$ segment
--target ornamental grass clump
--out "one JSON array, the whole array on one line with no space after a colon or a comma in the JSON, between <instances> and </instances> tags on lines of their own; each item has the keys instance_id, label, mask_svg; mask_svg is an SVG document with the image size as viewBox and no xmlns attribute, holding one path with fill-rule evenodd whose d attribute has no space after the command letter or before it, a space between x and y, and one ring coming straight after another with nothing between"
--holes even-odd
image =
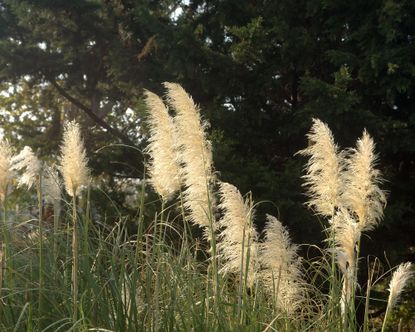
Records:
<instances>
[{"instance_id":1,"label":"ornamental grass clump","mask_svg":"<svg viewBox=\"0 0 415 332\"><path fill-rule=\"evenodd\" d=\"M170 116L166 107L160 97L149 91L145 91L145 100L148 110L147 123L150 129L149 143L146 150L150 156L149 173L150 183L155 191L159 194L164 201L169 201L180 188L180 170L177 159L176 144L174 134L175 133L173 120Z\"/></svg>"},{"instance_id":2,"label":"ornamental grass clump","mask_svg":"<svg viewBox=\"0 0 415 332\"><path fill-rule=\"evenodd\" d=\"M265 286L267 293L271 294L277 308L291 316L297 311L304 302L306 286L301 269L301 261L298 255L298 246L292 243L288 230L281 223L278 219L270 215L267 215L267 220L264 231L265 235L264 242L260 244L259 256L261 264L261 278Z\"/></svg>"},{"instance_id":3,"label":"ornamental grass clump","mask_svg":"<svg viewBox=\"0 0 415 332\"><path fill-rule=\"evenodd\" d=\"M181 165L181 176L184 183L185 189L183 193L184 197L184 207L189 211L190 221L199 226L203 229L207 238L210 242L214 237L215 227L213 216L214 197L212 191L212 184L214 181L211 144L207 139L206 130L208 126L207 122L202 120L199 108L192 99L180 85L172 83L164 83L167 90L167 100L169 104L176 112L174 119L178 152L178 160Z\"/></svg>"},{"instance_id":4,"label":"ornamental grass clump","mask_svg":"<svg viewBox=\"0 0 415 332\"><path fill-rule=\"evenodd\" d=\"M375 168L377 157L374 151L375 146L373 140L365 129L362 136L358 139L356 148L339 151L332 134L327 125L319 120L313 118L313 125L308 135L310 146L298 153L310 157L306 167L305 185L308 189L309 198L307 205L311 207L319 214L329 218L328 240L332 257L331 277L333 286L335 275L334 256L343 275L343 284L340 302L344 325L347 326L350 309L354 310L355 291L357 286L357 275L361 233L374 228L383 216L383 209L386 203L386 194L379 187L381 180L380 171ZM330 298L334 298L333 287Z\"/></svg>"},{"instance_id":5,"label":"ornamental grass clump","mask_svg":"<svg viewBox=\"0 0 415 332\"><path fill-rule=\"evenodd\" d=\"M80 192L81 188L89 183L90 171L87 165L88 160L87 159L83 141L81 137L79 124L74 121L72 121L66 124L63 136L63 141L61 147L60 166L60 170L62 174L66 191L72 198L72 216L73 226L72 249L73 258L72 267L72 288L73 310L73 320L76 321L78 314L78 241L77 212L76 200Z\"/></svg>"},{"instance_id":6,"label":"ornamental grass clump","mask_svg":"<svg viewBox=\"0 0 415 332\"><path fill-rule=\"evenodd\" d=\"M218 252L224 265L220 268L222 273L234 273L240 276L240 283L244 282L248 287L252 287L256 278L258 267L258 250L257 245L258 235L253 223L253 210L249 201L245 201L236 187L228 183L221 182L219 191L220 201L218 208L223 211L223 216L218 222L219 229L218 244Z\"/></svg>"}]
</instances>

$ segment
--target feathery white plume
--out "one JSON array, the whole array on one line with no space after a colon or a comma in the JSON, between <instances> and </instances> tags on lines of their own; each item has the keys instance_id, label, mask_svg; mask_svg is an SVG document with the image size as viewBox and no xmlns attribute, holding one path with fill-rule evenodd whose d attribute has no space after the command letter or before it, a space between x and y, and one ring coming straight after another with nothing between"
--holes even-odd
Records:
<instances>
[{"instance_id":1,"label":"feathery white plume","mask_svg":"<svg viewBox=\"0 0 415 332\"><path fill-rule=\"evenodd\" d=\"M61 146L60 169L63 177L66 190L70 196L78 196L81 186L87 185L90 175L90 171L87 165L87 159L83 141L80 132L79 124L74 121L71 121L66 124L63 136L63 141Z\"/></svg>"},{"instance_id":2,"label":"feathery white plume","mask_svg":"<svg viewBox=\"0 0 415 332\"><path fill-rule=\"evenodd\" d=\"M357 142L357 148L350 151L350 156L347 160L347 169L344 176L345 180L344 191L342 195L342 199L345 206L355 213L359 222L359 226L362 231L373 229L383 216L383 210L386 203L386 198L385 193L377 186L382 182L380 171L375 169L377 157L374 151L375 147L373 140L365 130L362 137Z\"/></svg>"},{"instance_id":3,"label":"feathery white plume","mask_svg":"<svg viewBox=\"0 0 415 332\"><path fill-rule=\"evenodd\" d=\"M14 173L12 169L12 164L11 160L13 155L11 146L7 140L0 139L0 201L3 202L8 192L9 186L11 181L14 176Z\"/></svg>"},{"instance_id":4,"label":"feathery white plume","mask_svg":"<svg viewBox=\"0 0 415 332\"><path fill-rule=\"evenodd\" d=\"M307 204L314 209L320 215L331 217L334 215L335 209L339 204L339 199L342 187L342 181L341 174L344 166L343 153L338 151L338 147L335 143L332 133L326 124L318 119L313 119L313 124L308 135L309 143L308 147L298 152L300 155L311 156L306 166L307 174L302 177L306 180L304 184L307 187L309 199Z\"/></svg>"},{"instance_id":5,"label":"feathery white plume","mask_svg":"<svg viewBox=\"0 0 415 332\"><path fill-rule=\"evenodd\" d=\"M177 157L175 149L176 144L174 138L174 126L173 121L168 113L168 109L157 95L145 90L146 104L149 111L147 119L150 129L150 136L147 151L150 155L151 159L149 169L150 182L156 192L166 201L170 199L180 188L180 169L177 161Z\"/></svg>"},{"instance_id":6,"label":"feathery white plume","mask_svg":"<svg viewBox=\"0 0 415 332\"><path fill-rule=\"evenodd\" d=\"M60 202L62 194L61 191L62 183L55 165L51 166L46 166L44 172L42 183L42 192L47 202L55 204L56 202Z\"/></svg>"},{"instance_id":7,"label":"feathery white plume","mask_svg":"<svg viewBox=\"0 0 415 332\"><path fill-rule=\"evenodd\" d=\"M210 219L213 214L212 207L214 204L214 198L210 186L213 179L212 168L212 157L211 144L206 138L206 134L207 122L202 122L199 109L195 104L192 99L180 85L172 83L163 83L167 90L167 96L169 104L173 107L176 112L174 120L177 132L176 136L179 152L179 161L182 166L182 172L181 176L184 182L186 188L184 192L184 206L190 213L190 220L194 223L204 228L209 239L212 235L209 230L211 223L214 227L214 223Z\"/></svg>"},{"instance_id":8,"label":"feathery white plume","mask_svg":"<svg viewBox=\"0 0 415 332\"><path fill-rule=\"evenodd\" d=\"M293 314L299 307L304 300L305 284L301 270L301 262L298 256L298 246L291 243L291 240L287 229L273 216L267 214L267 222L265 226L265 241L260 246L260 253L259 255L262 268L261 273L261 277L268 292L273 294L279 308L285 311L289 314Z\"/></svg>"},{"instance_id":9,"label":"feathery white plume","mask_svg":"<svg viewBox=\"0 0 415 332\"><path fill-rule=\"evenodd\" d=\"M20 171L24 170L21 176L18 180L18 187L25 185L30 189L38 180L42 170L42 164L33 152L31 148L26 145L23 150L17 155L12 158L12 168L15 170Z\"/></svg>"},{"instance_id":10,"label":"feathery white plume","mask_svg":"<svg viewBox=\"0 0 415 332\"><path fill-rule=\"evenodd\" d=\"M342 314L345 315L346 307L349 303L357 284L356 277L357 273L358 245L361 236L361 232L358 224L346 209L339 209L336 213L332 221L331 226L333 230L334 240L336 246L335 251L338 265L344 276L341 303Z\"/></svg>"},{"instance_id":11,"label":"feathery white plume","mask_svg":"<svg viewBox=\"0 0 415 332\"><path fill-rule=\"evenodd\" d=\"M243 198L237 188L228 183L220 183L220 201L219 208L223 210L223 216L218 222L220 230L219 238L219 242L217 246L219 254L223 257L224 265L221 270L222 273L230 272L245 275L247 269L247 282L249 286L253 285L258 267L258 258L257 241L258 235L253 224L253 211L248 202L244 202Z\"/></svg>"},{"instance_id":12,"label":"feathery white plume","mask_svg":"<svg viewBox=\"0 0 415 332\"><path fill-rule=\"evenodd\" d=\"M390 311L396 304L403 290L406 286L408 282L415 274L415 273L412 269L412 264L409 262L400 264L396 271L394 272L388 288L389 292L390 292L388 300L388 306Z\"/></svg>"}]
</instances>

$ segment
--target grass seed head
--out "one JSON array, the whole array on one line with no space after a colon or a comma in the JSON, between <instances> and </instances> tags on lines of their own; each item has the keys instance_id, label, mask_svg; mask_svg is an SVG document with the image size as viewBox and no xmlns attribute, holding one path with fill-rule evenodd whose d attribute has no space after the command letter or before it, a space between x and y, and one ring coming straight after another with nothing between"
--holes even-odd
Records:
<instances>
[{"instance_id":1,"label":"grass seed head","mask_svg":"<svg viewBox=\"0 0 415 332\"><path fill-rule=\"evenodd\" d=\"M189 212L191 221L204 228L207 238L213 236L209 230L210 226L214 224L212 220L213 216L213 209L215 202L211 187L214 178L212 170L212 154L211 143L207 140L206 135L207 122L202 121L199 108L193 101L193 100L180 85L172 83L163 83L167 90L167 99L169 104L176 112L174 119L178 151L178 162L182 165L181 174L186 189L184 191L184 206Z\"/></svg>"},{"instance_id":2,"label":"grass seed head","mask_svg":"<svg viewBox=\"0 0 415 332\"><path fill-rule=\"evenodd\" d=\"M307 186L309 199L307 204L319 214L325 216L332 217L337 206L339 206L339 199L342 188L342 179L341 175L344 167L344 158L343 153L339 151L338 147L335 143L332 133L327 125L318 119L313 119L313 124L308 135L309 145L306 149L299 151L298 154L310 157L306 167L307 173L303 177L305 181L304 185Z\"/></svg>"},{"instance_id":3,"label":"grass seed head","mask_svg":"<svg viewBox=\"0 0 415 332\"><path fill-rule=\"evenodd\" d=\"M242 272L245 276L249 253L249 261L247 279L249 286L253 286L258 268L258 254L257 243L258 235L253 224L253 211L248 202L244 200L237 188L228 183L220 183L220 201L219 208L223 210L223 216L219 221L220 234L219 236L218 251L223 258L224 264L221 272L225 273L229 272L238 274Z\"/></svg>"},{"instance_id":4,"label":"grass seed head","mask_svg":"<svg viewBox=\"0 0 415 332\"><path fill-rule=\"evenodd\" d=\"M69 195L73 197L78 195L81 187L88 184L90 177L90 171L87 165L88 159L87 159L83 141L81 137L79 124L74 121L66 123L63 137L63 141L61 145L60 168L63 177L66 190Z\"/></svg>"},{"instance_id":5,"label":"grass seed head","mask_svg":"<svg viewBox=\"0 0 415 332\"><path fill-rule=\"evenodd\" d=\"M375 168L377 160L377 156L375 153L375 145L372 139L365 129L361 138L358 139L356 148L350 150L349 157L346 162L347 168L344 175L345 183L342 198L343 204L356 215L361 231L373 229L383 217L383 210L386 204L386 197L385 192L380 189L379 185L382 181L381 174L379 170Z\"/></svg>"},{"instance_id":6,"label":"grass seed head","mask_svg":"<svg viewBox=\"0 0 415 332\"><path fill-rule=\"evenodd\" d=\"M412 264L409 262L400 264L396 271L394 272L388 288L389 292L390 292L388 300L388 307L391 309L396 305L403 290L406 286L411 278L415 275L415 273L412 269Z\"/></svg>"},{"instance_id":7,"label":"grass seed head","mask_svg":"<svg viewBox=\"0 0 415 332\"><path fill-rule=\"evenodd\" d=\"M11 146L8 141L4 139L0 139L0 201L3 202L7 194L10 183L14 176L14 172L12 169L12 157L13 155Z\"/></svg>"},{"instance_id":8,"label":"grass seed head","mask_svg":"<svg viewBox=\"0 0 415 332\"><path fill-rule=\"evenodd\" d=\"M146 99L145 99L148 110L147 122L150 128L150 134L149 143L147 150L151 158L149 168L150 183L156 192L161 196L163 200L167 201L172 198L175 193L180 189L180 170L177 159L174 124L172 119L168 113L168 110L161 99L153 93L146 91L145 93Z\"/></svg>"},{"instance_id":9,"label":"grass seed head","mask_svg":"<svg viewBox=\"0 0 415 332\"><path fill-rule=\"evenodd\" d=\"M18 185L19 187L23 186L27 186L29 189L37 182L42 171L42 165L40 161L33 152L31 148L27 146L26 145L22 151L19 154L12 158L12 168L17 171L23 171L22 175L18 178Z\"/></svg>"}]
</instances>

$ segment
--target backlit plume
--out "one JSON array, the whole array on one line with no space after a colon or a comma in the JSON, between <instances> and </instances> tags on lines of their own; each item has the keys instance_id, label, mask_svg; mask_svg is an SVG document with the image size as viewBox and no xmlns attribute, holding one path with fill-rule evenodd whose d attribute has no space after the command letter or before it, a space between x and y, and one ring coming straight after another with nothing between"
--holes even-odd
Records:
<instances>
[{"instance_id":1,"label":"backlit plume","mask_svg":"<svg viewBox=\"0 0 415 332\"><path fill-rule=\"evenodd\" d=\"M62 183L55 165L51 166L47 166L45 169L42 182L42 192L44 196L46 201L53 204L60 202L61 198L61 191Z\"/></svg>"},{"instance_id":2,"label":"backlit plume","mask_svg":"<svg viewBox=\"0 0 415 332\"><path fill-rule=\"evenodd\" d=\"M373 140L365 130L362 137L357 142L357 148L350 151L350 156L347 161L347 170L345 173L345 189L342 198L346 206L357 215L359 226L362 231L369 230L375 227L383 216L383 210L386 203L386 198L385 194L377 185L382 182L380 171L375 169L377 157L374 151L375 147Z\"/></svg>"},{"instance_id":3,"label":"backlit plume","mask_svg":"<svg viewBox=\"0 0 415 332\"><path fill-rule=\"evenodd\" d=\"M18 179L18 186L27 186L29 189L35 184L39 181L39 177L42 171L42 167L41 163L34 153L30 147L26 146L19 154L12 158L12 169L19 171L23 171L22 175Z\"/></svg>"},{"instance_id":4,"label":"backlit plume","mask_svg":"<svg viewBox=\"0 0 415 332\"><path fill-rule=\"evenodd\" d=\"M334 140L332 133L326 124L317 119L313 119L313 124L311 130L307 136L309 140L309 146L305 149L298 152L300 155L310 156L309 160L306 166L307 174L302 177L306 180L304 184L308 189L308 193L309 199L307 204L314 209L318 214L329 217L333 216L335 209L339 204L339 199L342 187L342 182L341 173L343 169L343 153L339 152Z\"/></svg>"},{"instance_id":5,"label":"backlit plume","mask_svg":"<svg viewBox=\"0 0 415 332\"><path fill-rule=\"evenodd\" d=\"M176 136L179 152L179 162L182 166L182 170L181 175L186 188L184 192L184 206L190 213L190 220L205 229L206 235L210 238L214 235L209 231L210 226L214 227L214 223L211 219L213 214L212 210L214 203L213 195L210 187L213 180L212 167L212 157L211 144L206 138L206 134L207 122L203 122L201 118L199 109L195 104L192 99L180 85L172 83L163 83L167 89L167 94L168 102L176 112L174 120L176 128Z\"/></svg>"},{"instance_id":6,"label":"backlit plume","mask_svg":"<svg viewBox=\"0 0 415 332\"><path fill-rule=\"evenodd\" d=\"M346 209L340 209L335 215L331 224L334 236L336 259L337 257L337 262L343 274L343 284L341 300L341 307L343 315L345 315L345 309L350 302L352 296L357 284L356 277L357 273L358 245L361 236L361 232L358 224Z\"/></svg>"},{"instance_id":7,"label":"backlit plume","mask_svg":"<svg viewBox=\"0 0 415 332\"><path fill-rule=\"evenodd\" d=\"M388 306L390 310L395 306L403 290L406 286L411 278L415 275L415 273L412 269L412 264L409 262L403 263L399 265L398 269L394 272L388 288L389 292L390 292L388 300Z\"/></svg>"},{"instance_id":8,"label":"backlit plume","mask_svg":"<svg viewBox=\"0 0 415 332\"><path fill-rule=\"evenodd\" d=\"M87 159L83 141L80 132L79 124L74 121L71 121L66 124L63 136L63 141L61 146L60 169L63 177L66 190L70 196L76 196L80 193L81 186L88 185L90 174L89 168L87 166Z\"/></svg>"},{"instance_id":9,"label":"backlit plume","mask_svg":"<svg viewBox=\"0 0 415 332\"><path fill-rule=\"evenodd\" d=\"M7 194L10 183L14 175L12 168L12 161L11 163L12 155L12 149L10 145L7 140L0 139L0 202L4 202Z\"/></svg>"},{"instance_id":10,"label":"backlit plume","mask_svg":"<svg viewBox=\"0 0 415 332\"><path fill-rule=\"evenodd\" d=\"M145 93L146 99L145 99L148 110L147 122L150 128L150 134L149 143L147 150L151 158L149 168L150 182L156 192L166 201L170 199L180 188L180 176L179 178L180 169L177 161L177 157L175 148L176 144L174 138L174 126L173 121L169 114L167 108L159 97L153 93L146 91Z\"/></svg>"},{"instance_id":11,"label":"backlit plume","mask_svg":"<svg viewBox=\"0 0 415 332\"><path fill-rule=\"evenodd\" d=\"M260 245L261 275L268 292L272 294L277 301L277 306L289 314L293 314L298 309L305 298L305 284L301 270L301 262L297 254L298 246L292 244L288 231L275 217L267 214L267 222L265 226L265 241Z\"/></svg>"},{"instance_id":12,"label":"backlit plume","mask_svg":"<svg viewBox=\"0 0 415 332\"><path fill-rule=\"evenodd\" d=\"M249 286L253 285L258 267L258 258L257 241L258 235L253 224L253 212L248 202L244 202L244 200L237 188L228 183L220 183L220 201L219 208L223 210L223 217L218 221L220 231L218 247L218 251L223 259L224 263L222 270L223 274L228 272L245 275L247 269L247 282Z\"/></svg>"}]
</instances>

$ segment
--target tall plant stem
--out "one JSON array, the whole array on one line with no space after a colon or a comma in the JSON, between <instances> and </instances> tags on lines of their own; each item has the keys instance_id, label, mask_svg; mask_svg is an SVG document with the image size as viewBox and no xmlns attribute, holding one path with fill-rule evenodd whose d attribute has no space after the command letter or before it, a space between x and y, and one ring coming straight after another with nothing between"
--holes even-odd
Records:
<instances>
[{"instance_id":1,"label":"tall plant stem","mask_svg":"<svg viewBox=\"0 0 415 332\"><path fill-rule=\"evenodd\" d=\"M59 227L60 209L59 202L55 200L54 200L53 204L54 214L53 236L53 257L54 271L56 277L57 270L58 250L58 237Z\"/></svg>"},{"instance_id":2,"label":"tall plant stem","mask_svg":"<svg viewBox=\"0 0 415 332\"><path fill-rule=\"evenodd\" d=\"M72 201L73 215L72 213L73 225L72 250L73 257L72 274L72 288L73 310L73 319L75 323L77 321L78 313L78 233L77 221L76 202L76 194L75 196L76 191L74 189L73 193L74 193Z\"/></svg>"},{"instance_id":3,"label":"tall plant stem","mask_svg":"<svg viewBox=\"0 0 415 332\"><path fill-rule=\"evenodd\" d=\"M390 313L390 306L388 302L388 306L387 306L385 315L382 326L381 332L384 332L386 328L387 324L387 321L389 317Z\"/></svg>"},{"instance_id":4,"label":"tall plant stem","mask_svg":"<svg viewBox=\"0 0 415 332\"><path fill-rule=\"evenodd\" d=\"M39 286L38 303L39 317L42 317L43 305L43 291L44 281L43 277L44 269L43 264L44 266L43 257L43 219L42 188L42 178L40 174L39 175L37 186L38 206L39 213L38 214L39 241Z\"/></svg>"}]
</instances>

